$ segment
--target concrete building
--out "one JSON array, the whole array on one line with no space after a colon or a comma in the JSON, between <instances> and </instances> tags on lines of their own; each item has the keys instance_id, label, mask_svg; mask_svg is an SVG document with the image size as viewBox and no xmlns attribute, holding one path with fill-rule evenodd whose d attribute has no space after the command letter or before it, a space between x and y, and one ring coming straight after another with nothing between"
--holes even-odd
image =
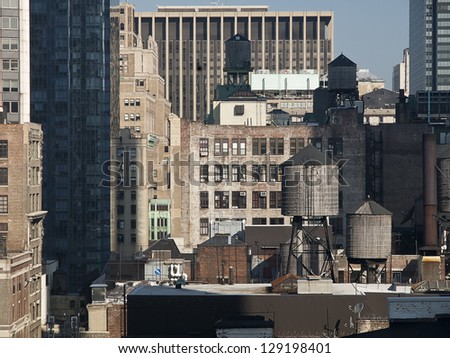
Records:
<instances>
[{"instance_id":1,"label":"concrete building","mask_svg":"<svg viewBox=\"0 0 450 358\"><path fill-rule=\"evenodd\" d=\"M290 73L289 69L276 73L272 73L268 70L260 70L250 75L250 82L252 90L256 93L266 98L268 111L275 110L282 110L300 119L304 117L305 113L312 110L313 104L312 96L315 89L320 86L319 75L315 70L305 70L298 73Z\"/></svg>"},{"instance_id":2,"label":"concrete building","mask_svg":"<svg viewBox=\"0 0 450 358\"><path fill-rule=\"evenodd\" d=\"M115 183L112 187L111 195L113 199L111 231L111 251L116 254L116 259L125 260L134 260L136 254L141 253L149 247L150 242L176 234L171 231L173 199L173 193L170 189L170 162L172 146L170 141L171 121L176 122L175 117L170 114L170 104L164 97L164 81L158 74L158 45L150 36L144 40L133 32L134 6L129 4L121 4L115 12L120 24L119 34L120 54L119 62L120 82L119 112L120 122L120 130L117 136L112 139L112 151L111 156L115 166Z\"/></svg>"},{"instance_id":3,"label":"concrete building","mask_svg":"<svg viewBox=\"0 0 450 358\"><path fill-rule=\"evenodd\" d=\"M30 19L30 0L7 0L0 3L0 15L2 19L1 32L0 37L2 42L2 46L0 50L0 56L2 60L2 68L0 81L2 84L2 95L3 111L6 115L6 119L8 123L28 123L30 120Z\"/></svg>"},{"instance_id":4,"label":"concrete building","mask_svg":"<svg viewBox=\"0 0 450 358\"><path fill-rule=\"evenodd\" d=\"M396 105L399 96L398 93L383 88L381 89L376 89L371 92L364 94L362 98L364 105L364 123L369 125L390 124L395 123L396 119Z\"/></svg>"},{"instance_id":5,"label":"concrete building","mask_svg":"<svg viewBox=\"0 0 450 358\"><path fill-rule=\"evenodd\" d=\"M41 208L42 158L42 141L43 137L40 125L27 123L23 124L6 124L0 123L0 293L0 337L32 337L37 338L41 336L41 286L46 285L42 281L42 268L41 264L43 233L43 220L46 214Z\"/></svg>"},{"instance_id":6,"label":"concrete building","mask_svg":"<svg viewBox=\"0 0 450 358\"><path fill-rule=\"evenodd\" d=\"M440 0L410 0L410 26L409 36L410 72L410 93L414 95L417 91L424 90L450 90L450 50L447 45L450 40L450 33L447 29L450 24L450 1Z\"/></svg>"},{"instance_id":7,"label":"concrete building","mask_svg":"<svg viewBox=\"0 0 450 358\"><path fill-rule=\"evenodd\" d=\"M373 91L377 89L383 89L385 86L385 81L372 73L367 69L359 69L357 72L358 90L359 96L363 96L365 94Z\"/></svg>"},{"instance_id":8,"label":"concrete building","mask_svg":"<svg viewBox=\"0 0 450 358\"><path fill-rule=\"evenodd\" d=\"M176 184L181 192L181 238L176 242L182 252L190 251L197 245L211 237L210 230L214 222L230 219L241 221L245 219L247 224L260 225L290 225L290 220L281 215L281 176L280 165L306 145L311 144L333 156L334 160L345 159L345 164L341 160L340 216L331 220L337 236L337 245L343 245L345 213L355 209L358 204L365 196L365 132L364 125L358 121L356 110L352 108L331 110L330 123L319 126L302 125L294 126L231 126L211 125L185 120L181 120L181 144L179 156L173 163L179 173L174 179L174 190L178 190Z\"/></svg>"},{"instance_id":9,"label":"concrete building","mask_svg":"<svg viewBox=\"0 0 450 358\"><path fill-rule=\"evenodd\" d=\"M400 92L400 90L403 90L405 96L409 96L410 90L409 92L410 86L410 63L409 48L403 49L403 58L402 62L394 66L392 76L392 90L395 92Z\"/></svg>"},{"instance_id":10,"label":"concrete building","mask_svg":"<svg viewBox=\"0 0 450 358\"><path fill-rule=\"evenodd\" d=\"M252 53L252 61L255 71L268 70L274 73L280 73L285 70L295 73L305 70L314 70L319 74L325 74L328 62L333 58L333 12L270 12L267 6L244 6L159 6L157 12L148 12L136 13L134 19L129 18L129 23L133 22L134 30L146 43L148 36L152 36L159 46L159 72L166 82L165 96L171 101L175 115L193 120L204 120L208 114L216 86L224 83L224 65L225 57L224 42L235 34L239 33L251 41Z\"/></svg>"}]
</instances>

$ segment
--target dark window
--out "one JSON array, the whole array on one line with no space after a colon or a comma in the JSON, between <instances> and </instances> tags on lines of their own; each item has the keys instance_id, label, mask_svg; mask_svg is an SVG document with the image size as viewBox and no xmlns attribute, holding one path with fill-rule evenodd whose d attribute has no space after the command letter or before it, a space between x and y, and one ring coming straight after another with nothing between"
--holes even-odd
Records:
<instances>
[{"instance_id":1,"label":"dark window","mask_svg":"<svg viewBox=\"0 0 450 358\"><path fill-rule=\"evenodd\" d=\"M117 208L117 214L124 214L124 205L118 205Z\"/></svg>"},{"instance_id":2,"label":"dark window","mask_svg":"<svg viewBox=\"0 0 450 358\"><path fill-rule=\"evenodd\" d=\"M130 239L132 243L135 243L136 241L136 234L131 234Z\"/></svg>"},{"instance_id":3,"label":"dark window","mask_svg":"<svg viewBox=\"0 0 450 358\"><path fill-rule=\"evenodd\" d=\"M8 141L6 140L0 140L0 158L8 158Z\"/></svg>"},{"instance_id":4,"label":"dark window","mask_svg":"<svg viewBox=\"0 0 450 358\"><path fill-rule=\"evenodd\" d=\"M282 196L282 192L280 191L271 191L270 194L270 204L269 202L270 208L281 208Z\"/></svg>"},{"instance_id":5,"label":"dark window","mask_svg":"<svg viewBox=\"0 0 450 358\"><path fill-rule=\"evenodd\" d=\"M200 218L200 235L205 236L207 236L209 233L209 225L208 218Z\"/></svg>"},{"instance_id":6,"label":"dark window","mask_svg":"<svg viewBox=\"0 0 450 358\"><path fill-rule=\"evenodd\" d=\"M200 168L200 182L203 182L207 183L208 181L208 173L209 169L208 165L201 165Z\"/></svg>"},{"instance_id":7,"label":"dark window","mask_svg":"<svg viewBox=\"0 0 450 358\"><path fill-rule=\"evenodd\" d=\"M136 220L131 220L131 229L136 229Z\"/></svg>"},{"instance_id":8,"label":"dark window","mask_svg":"<svg viewBox=\"0 0 450 358\"><path fill-rule=\"evenodd\" d=\"M282 169L280 166L276 165L270 165L269 168L269 181L272 182L281 182L282 180Z\"/></svg>"},{"instance_id":9,"label":"dark window","mask_svg":"<svg viewBox=\"0 0 450 358\"><path fill-rule=\"evenodd\" d=\"M200 193L200 208L208 208L209 206L209 193L207 191L203 191L201 192Z\"/></svg>"},{"instance_id":10,"label":"dark window","mask_svg":"<svg viewBox=\"0 0 450 358\"><path fill-rule=\"evenodd\" d=\"M265 218L253 218L252 220L252 224L255 225L266 225L267 223L267 219Z\"/></svg>"},{"instance_id":11,"label":"dark window","mask_svg":"<svg viewBox=\"0 0 450 358\"><path fill-rule=\"evenodd\" d=\"M266 165L252 165L252 178L253 182L266 182L267 180L267 175L266 171L267 169Z\"/></svg>"},{"instance_id":12,"label":"dark window","mask_svg":"<svg viewBox=\"0 0 450 358\"><path fill-rule=\"evenodd\" d=\"M284 218L282 217L278 218L270 218L270 225L284 225Z\"/></svg>"},{"instance_id":13,"label":"dark window","mask_svg":"<svg viewBox=\"0 0 450 358\"><path fill-rule=\"evenodd\" d=\"M118 191L117 192L117 200L123 200L124 198L124 192L120 190Z\"/></svg>"},{"instance_id":14,"label":"dark window","mask_svg":"<svg viewBox=\"0 0 450 358\"><path fill-rule=\"evenodd\" d=\"M283 155L284 153L284 139L282 138L270 138L270 154L273 155Z\"/></svg>"},{"instance_id":15,"label":"dark window","mask_svg":"<svg viewBox=\"0 0 450 358\"><path fill-rule=\"evenodd\" d=\"M235 208L244 209L248 206L246 205L247 193L244 191L233 191L232 194L232 208Z\"/></svg>"},{"instance_id":16,"label":"dark window","mask_svg":"<svg viewBox=\"0 0 450 358\"><path fill-rule=\"evenodd\" d=\"M252 154L255 155L265 155L267 152L267 143L266 138L253 138L252 143Z\"/></svg>"},{"instance_id":17,"label":"dark window","mask_svg":"<svg viewBox=\"0 0 450 358\"><path fill-rule=\"evenodd\" d=\"M240 116L244 115L244 111L245 109L244 105L235 105L234 108L234 116Z\"/></svg>"},{"instance_id":18,"label":"dark window","mask_svg":"<svg viewBox=\"0 0 450 358\"><path fill-rule=\"evenodd\" d=\"M73 309L75 308L75 300L70 300L70 308Z\"/></svg>"},{"instance_id":19,"label":"dark window","mask_svg":"<svg viewBox=\"0 0 450 358\"><path fill-rule=\"evenodd\" d=\"M8 168L0 168L0 185L8 185Z\"/></svg>"},{"instance_id":20,"label":"dark window","mask_svg":"<svg viewBox=\"0 0 450 358\"><path fill-rule=\"evenodd\" d=\"M131 200L136 200L136 191L131 191Z\"/></svg>"},{"instance_id":21,"label":"dark window","mask_svg":"<svg viewBox=\"0 0 450 358\"><path fill-rule=\"evenodd\" d=\"M131 214L136 214L137 208L136 210L136 205L131 205Z\"/></svg>"},{"instance_id":22,"label":"dark window","mask_svg":"<svg viewBox=\"0 0 450 358\"><path fill-rule=\"evenodd\" d=\"M303 147L304 149L304 138L291 138L290 141L290 155L293 155L300 151Z\"/></svg>"},{"instance_id":23,"label":"dark window","mask_svg":"<svg viewBox=\"0 0 450 358\"><path fill-rule=\"evenodd\" d=\"M267 192L261 191L256 191L252 192L252 208L257 209L266 209L267 207Z\"/></svg>"},{"instance_id":24,"label":"dark window","mask_svg":"<svg viewBox=\"0 0 450 358\"><path fill-rule=\"evenodd\" d=\"M246 166L244 165L232 165L232 174L231 172L233 182L245 182L246 180Z\"/></svg>"},{"instance_id":25,"label":"dark window","mask_svg":"<svg viewBox=\"0 0 450 358\"><path fill-rule=\"evenodd\" d=\"M216 191L214 195L214 204L216 209L221 208L228 209L229 207L229 192L225 191Z\"/></svg>"}]
</instances>

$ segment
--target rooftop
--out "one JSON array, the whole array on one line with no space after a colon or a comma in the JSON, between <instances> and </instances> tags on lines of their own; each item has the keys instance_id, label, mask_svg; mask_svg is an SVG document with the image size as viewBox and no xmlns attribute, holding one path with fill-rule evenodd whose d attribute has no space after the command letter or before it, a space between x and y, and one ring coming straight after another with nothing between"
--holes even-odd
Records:
<instances>
[{"instance_id":1,"label":"rooftop","mask_svg":"<svg viewBox=\"0 0 450 358\"><path fill-rule=\"evenodd\" d=\"M254 6L245 5L241 6L233 5L235 6L215 5L209 5L198 6L193 5L189 6L157 6L157 11L160 12L267 12L270 6L258 6L254 5Z\"/></svg>"}]
</instances>

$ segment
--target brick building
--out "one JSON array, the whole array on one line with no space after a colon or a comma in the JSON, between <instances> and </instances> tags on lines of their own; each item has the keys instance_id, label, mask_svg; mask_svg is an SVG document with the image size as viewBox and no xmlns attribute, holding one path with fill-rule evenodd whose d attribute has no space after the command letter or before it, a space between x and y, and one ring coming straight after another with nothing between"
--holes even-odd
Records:
<instances>
[{"instance_id":1,"label":"brick building","mask_svg":"<svg viewBox=\"0 0 450 358\"><path fill-rule=\"evenodd\" d=\"M41 286L42 272L41 265L43 230L42 221L46 214L41 207L42 135L40 125L28 123L24 124L0 124L0 290L1 294L0 305L0 337L41 337Z\"/></svg>"},{"instance_id":2,"label":"brick building","mask_svg":"<svg viewBox=\"0 0 450 358\"><path fill-rule=\"evenodd\" d=\"M182 252L190 250L210 237L211 223L228 219L241 220L245 219L247 224L258 225L290 225L289 219L281 216L281 176L280 165L303 147L310 144L323 151L327 151L340 166L340 209L339 216L331 219L335 234L337 247L344 245L345 229L345 213L354 211L365 197L366 150L365 143L365 127L358 119L355 108L331 109L329 123L322 125L264 126L254 127L239 125L210 125L181 119L181 148L179 154L175 152L173 164L175 168L172 183L174 190L181 190L181 233L177 244Z\"/></svg>"},{"instance_id":3,"label":"brick building","mask_svg":"<svg viewBox=\"0 0 450 358\"><path fill-rule=\"evenodd\" d=\"M219 234L206 241L198 246L196 273L196 279L203 282L212 283L226 283L230 284L239 283L247 283L249 270L248 259L248 248L246 244L238 239L229 235L221 235Z\"/></svg>"}]
</instances>

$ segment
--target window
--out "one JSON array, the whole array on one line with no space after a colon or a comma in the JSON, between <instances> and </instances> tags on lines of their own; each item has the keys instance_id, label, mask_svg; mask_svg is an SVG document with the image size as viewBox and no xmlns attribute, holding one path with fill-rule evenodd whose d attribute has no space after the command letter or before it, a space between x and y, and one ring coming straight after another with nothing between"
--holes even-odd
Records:
<instances>
[{"instance_id":1,"label":"window","mask_svg":"<svg viewBox=\"0 0 450 358\"><path fill-rule=\"evenodd\" d=\"M281 182L282 180L283 173L282 172L282 167L277 165L272 165L272 163L269 167L269 181L272 182Z\"/></svg>"},{"instance_id":2,"label":"window","mask_svg":"<svg viewBox=\"0 0 450 358\"><path fill-rule=\"evenodd\" d=\"M6 30L10 29L11 30L17 30L18 28L18 17L2 17L2 29Z\"/></svg>"},{"instance_id":3,"label":"window","mask_svg":"<svg viewBox=\"0 0 450 358\"><path fill-rule=\"evenodd\" d=\"M130 99L130 106L134 106L135 104L135 103L134 99Z\"/></svg>"},{"instance_id":4,"label":"window","mask_svg":"<svg viewBox=\"0 0 450 358\"><path fill-rule=\"evenodd\" d=\"M14 80L3 80L3 92L18 92L18 81Z\"/></svg>"},{"instance_id":5,"label":"window","mask_svg":"<svg viewBox=\"0 0 450 358\"><path fill-rule=\"evenodd\" d=\"M118 205L117 208L117 214L119 215L124 214L124 205Z\"/></svg>"},{"instance_id":6,"label":"window","mask_svg":"<svg viewBox=\"0 0 450 358\"><path fill-rule=\"evenodd\" d=\"M3 38L2 41L2 47L3 51L17 51L18 49L18 39L16 38Z\"/></svg>"},{"instance_id":7,"label":"window","mask_svg":"<svg viewBox=\"0 0 450 358\"><path fill-rule=\"evenodd\" d=\"M8 158L8 141L6 140L0 140L0 158Z\"/></svg>"},{"instance_id":8,"label":"window","mask_svg":"<svg viewBox=\"0 0 450 358\"><path fill-rule=\"evenodd\" d=\"M131 191L131 200L136 200L136 191Z\"/></svg>"},{"instance_id":9,"label":"window","mask_svg":"<svg viewBox=\"0 0 450 358\"><path fill-rule=\"evenodd\" d=\"M232 181L235 182L245 182L246 180L246 166L244 165L232 165Z\"/></svg>"},{"instance_id":10,"label":"window","mask_svg":"<svg viewBox=\"0 0 450 358\"><path fill-rule=\"evenodd\" d=\"M229 166L227 165L215 165L214 168L214 177L216 182L220 182L224 181L225 182L229 181Z\"/></svg>"},{"instance_id":11,"label":"window","mask_svg":"<svg viewBox=\"0 0 450 358\"><path fill-rule=\"evenodd\" d=\"M18 71L19 66L18 61L17 59L4 59L3 62L3 71Z\"/></svg>"},{"instance_id":12,"label":"window","mask_svg":"<svg viewBox=\"0 0 450 358\"><path fill-rule=\"evenodd\" d=\"M280 191L271 191L270 194L270 200L269 204L271 209L281 208L282 200L282 192Z\"/></svg>"},{"instance_id":13,"label":"window","mask_svg":"<svg viewBox=\"0 0 450 358\"><path fill-rule=\"evenodd\" d=\"M215 139L214 142L214 155L218 156L221 155L227 156L229 152L228 147L228 139Z\"/></svg>"},{"instance_id":14,"label":"window","mask_svg":"<svg viewBox=\"0 0 450 358\"><path fill-rule=\"evenodd\" d=\"M252 165L252 178L253 182L266 182L267 180L266 176L267 172L266 171L267 169L266 165Z\"/></svg>"},{"instance_id":15,"label":"window","mask_svg":"<svg viewBox=\"0 0 450 358\"><path fill-rule=\"evenodd\" d=\"M332 151L334 156L335 155L338 156L343 155L343 142L342 138L329 138L328 141L328 150Z\"/></svg>"},{"instance_id":16,"label":"window","mask_svg":"<svg viewBox=\"0 0 450 358\"><path fill-rule=\"evenodd\" d=\"M136 156L136 148L130 148L130 156L131 158L135 158Z\"/></svg>"},{"instance_id":17,"label":"window","mask_svg":"<svg viewBox=\"0 0 450 358\"><path fill-rule=\"evenodd\" d=\"M0 223L0 257L5 256L6 256L7 252L6 244L8 231L8 224L6 223Z\"/></svg>"},{"instance_id":18,"label":"window","mask_svg":"<svg viewBox=\"0 0 450 358\"><path fill-rule=\"evenodd\" d=\"M125 26L124 23L120 23L120 30L123 31L125 30Z\"/></svg>"},{"instance_id":19,"label":"window","mask_svg":"<svg viewBox=\"0 0 450 358\"><path fill-rule=\"evenodd\" d=\"M10 101L12 102L7 101L5 102L3 102L3 106L4 112L9 113L18 113L19 109L19 105L17 101Z\"/></svg>"},{"instance_id":20,"label":"window","mask_svg":"<svg viewBox=\"0 0 450 358\"><path fill-rule=\"evenodd\" d=\"M18 0L2 0L2 4L3 8L8 8L17 9L18 7Z\"/></svg>"},{"instance_id":21,"label":"window","mask_svg":"<svg viewBox=\"0 0 450 358\"><path fill-rule=\"evenodd\" d=\"M242 138L240 139L232 139L232 149L231 147L232 155L235 156L239 155L241 156L246 155L246 139Z\"/></svg>"},{"instance_id":22,"label":"window","mask_svg":"<svg viewBox=\"0 0 450 358\"><path fill-rule=\"evenodd\" d=\"M125 106L129 106L129 99L124 99L124 104Z\"/></svg>"},{"instance_id":23,"label":"window","mask_svg":"<svg viewBox=\"0 0 450 358\"><path fill-rule=\"evenodd\" d=\"M253 193L252 191L252 208L257 209L266 209L267 207L267 192L254 191Z\"/></svg>"},{"instance_id":24,"label":"window","mask_svg":"<svg viewBox=\"0 0 450 358\"><path fill-rule=\"evenodd\" d=\"M124 220L117 220L117 229L124 229Z\"/></svg>"},{"instance_id":25,"label":"window","mask_svg":"<svg viewBox=\"0 0 450 358\"><path fill-rule=\"evenodd\" d=\"M136 234L131 234L130 239L132 243L135 243L136 241Z\"/></svg>"},{"instance_id":26,"label":"window","mask_svg":"<svg viewBox=\"0 0 450 358\"><path fill-rule=\"evenodd\" d=\"M200 235L205 236L207 236L209 233L209 225L208 218L200 218Z\"/></svg>"},{"instance_id":27,"label":"window","mask_svg":"<svg viewBox=\"0 0 450 358\"><path fill-rule=\"evenodd\" d=\"M244 105L235 105L234 108L234 116L243 116L245 112L245 108Z\"/></svg>"},{"instance_id":28,"label":"window","mask_svg":"<svg viewBox=\"0 0 450 358\"><path fill-rule=\"evenodd\" d=\"M244 209L248 206L246 205L247 199L247 193L244 191L233 191L232 194L232 208L235 208Z\"/></svg>"},{"instance_id":29,"label":"window","mask_svg":"<svg viewBox=\"0 0 450 358\"><path fill-rule=\"evenodd\" d=\"M322 150L322 138L318 137L314 138L310 138L308 139L308 143L312 145L318 149L318 150Z\"/></svg>"},{"instance_id":30,"label":"window","mask_svg":"<svg viewBox=\"0 0 450 358\"><path fill-rule=\"evenodd\" d=\"M266 138L253 138L252 143L252 154L255 155L265 155L267 152L267 143Z\"/></svg>"},{"instance_id":31,"label":"window","mask_svg":"<svg viewBox=\"0 0 450 358\"><path fill-rule=\"evenodd\" d=\"M124 235L122 234L118 234L117 236L117 240L119 243L123 243L124 241Z\"/></svg>"},{"instance_id":32,"label":"window","mask_svg":"<svg viewBox=\"0 0 450 358\"><path fill-rule=\"evenodd\" d=\"M303 147L304 149L304 138L291 138L290 141L290 155L293 155L300 151Z\"/></svg>"},{"instance_id":33,"label":"window","mask_svg":"<svg viewBox=\"0 0 450 358\"><path fill-rule=\"evenodd\" d=\"M282 138L270 138L269 143L270 141L270 154L273 155L283 155L284 153L284 139Z\"/></svg>"},{"instance_id":34,"label":"window","mask_svg":"<svg viewBox=\"0 0 450 358\"><path fill-rule=\"evenodd\" d=\"M284 218L282 217L280 218L270 218L270 225L284 225Z\"/></svg>"},{"instance_id":35,"label":"window","mask_svg":"<svg viewBox=\"0 0 450 358\"><path fill-rule=\"evenodd\" d=\"M117 200L123 200L124 198L124 192L122 191L118 191L117 194Z\"/></svg>"},{"instance_id":36,"label":"window","mask_svg":"<svg viewBox=\"0 0 450 358\"><path fill-rule=\"evenodd\" d=\"M229 207L229 192L221 191L216 191L214 195L214 204L216 209L220 208L224 209L228 209Z\"/></svg>"},{"instance_id":37,"label":"window","mask_svg":"<svg viewBox=\"0 0 450 358\"><path fill-rule=\"evenodd\" d=\"M208 165L200 165L200 182L202 182L207 183L208 181L209 169Z\"/></svg>"},{"instance_id":38,"label":"window","mask_svg":"<svg viewBox=\"0 0 450 358\"><path fill-rule=\"evenodd\" d=\"M140 99L135 99L135 104L136 106L140 106Z\"/></svg>"},{"instance_id":39,"label":"window","mask_svg":"<svg viewBox=\"0 0 450 358\"><path fill-rule=\"evenodd\" d=\"M140 114L135 114L135 119L136 121L140 121Z\"/></svg>"},{"instance_id":40,"label":"window","mask_svg":"<svg viewBox=\"0 0 450 358\"><path fill-rule=\"evenodd\" d=\"M136 220L132 219L130 223L131 223L131 229L136 229Z\"/></svg>"},{"instance_id":41,"label":"window","mask_svg":"<svg viewBox=\"0 0 450 358\"><path fill-rule=\"evenodd\" d=\"M131 121L134 121L135 119L135 115L134 114L130 114L129 117Z\"/></svg>"},{"instance_id":42,"label":"window","mask_svg":"<svg viewBox=\"0 0 450 358\"><path fill-rule=\"evenodd\" d=\"M137 209L136 205L131 205L130 210L132 215L136 214L137 210Z\"/></svg>"},{"instance_id":43,"label":"window","mask_svg":"<svg viewBox=\"0 0 450 358\"><path fill-rule=\"evenodd\" d=\"M4 214L8 213L8 196L4 195L1 195L0 198L0 214Z\"/></svg>"},{"instance_id":44,"label":"window","mask_svg":"<svg viewBox=\"0 0 450 358\"><path fill-rule=\"evenodd\" d=\"M199 146L200 156L208 156L208 139L206 138L200 138Z\"/></svg>"},{"instance_id":45,"label":"window","mask_svg":"<svg viewBox=\"0 0 450 358\"><path fill-rule=\"evenodd\" d=\"M267 223L267 219L265 218L253 218L252 221L252 225L266 225Z\"/></svg>"},{"instance_id":46,"label":"window","mask_svg":"<svg viewBox=\"0 0 450 358\"><path fill-rule=\"evenodd\" d=\"M203 191L201 192L200 193L200 208L208 208L209 206L209 193L207 191Z\"/></svg>"}]
</instances>

